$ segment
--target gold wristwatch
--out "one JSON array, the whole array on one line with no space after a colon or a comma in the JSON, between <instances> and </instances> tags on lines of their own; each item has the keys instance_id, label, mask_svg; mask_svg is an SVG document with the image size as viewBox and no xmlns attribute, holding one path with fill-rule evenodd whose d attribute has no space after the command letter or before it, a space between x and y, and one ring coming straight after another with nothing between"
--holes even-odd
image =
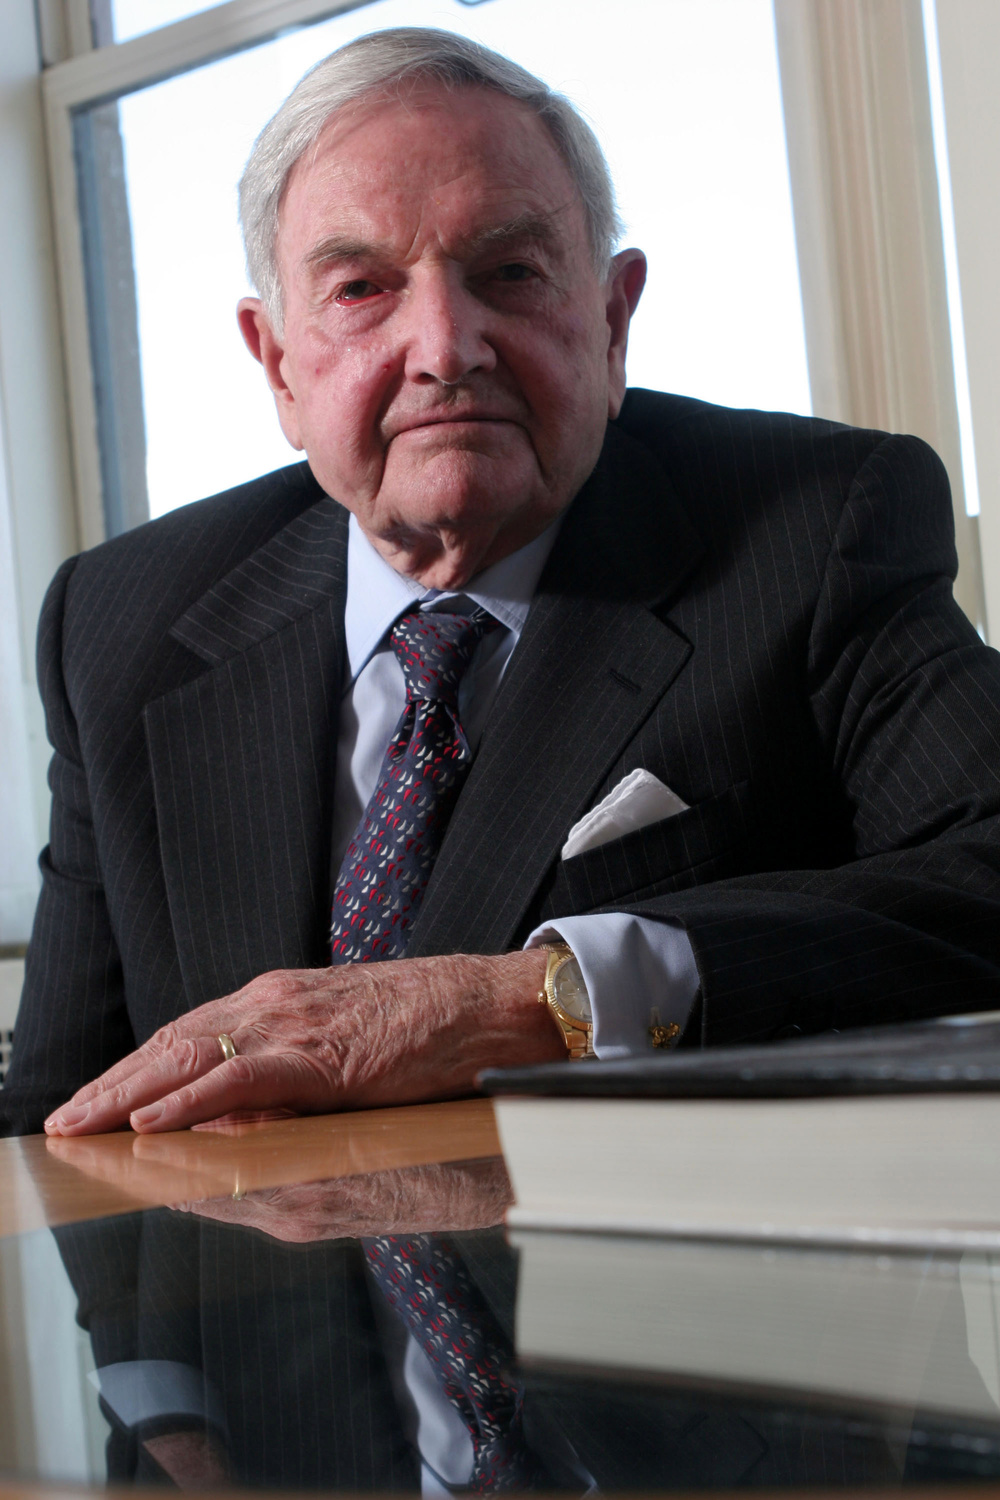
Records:
<instances>
[{"instance_id":1,"label":"gold wristwatch","mask_svg":"<svg viewBox=\"0 0 1000 1500\"><path fill-rule=\"evenodd\" d=\"M571 1060L594 1056L592 1008L584 979L575 955L566 943L543 945L548 956L543 990L538 993L539 1003L547 1004L562 1033Z\"/></svg>"}]
</instances>

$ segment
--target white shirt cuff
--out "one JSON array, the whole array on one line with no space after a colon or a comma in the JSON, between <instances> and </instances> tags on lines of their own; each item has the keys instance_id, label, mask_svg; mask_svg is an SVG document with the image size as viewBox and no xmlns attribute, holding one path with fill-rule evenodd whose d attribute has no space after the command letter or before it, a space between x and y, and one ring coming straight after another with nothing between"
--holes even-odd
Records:
<instances>
[{"instance_id":1,"label":"white shirt cuff","mask_svg":"<svg viewBox=\"0 0 1000 1500\"><path fill-rule=\"evenodd\" d=\"M600 1059L628 1057L650 1051L649 1025L676 1023L683 1031L699 987L699 975L688 934L677 923L641 918L623 912L558 918L533 931L524 947L529 948L560 939L570 945L579 963L591 1001L594 1020L594 1049Z\"/></svg>"},{"instance_id":2,"label":"white shirt cuff","mask_svg":"<svg viewBox=\"0 0 1000 1500\"><path fill-rule=\"evenodd\" d=\"M167 1418L200 1420L212 1424L222 1431L226 1430L225 1412L219 1394L200 1369L179 1362L163 1360L135 1360L106 1365L90 1373L88 1377L123 1426L130 1429L148 1421Z\"/></svg>"}]
</instances>

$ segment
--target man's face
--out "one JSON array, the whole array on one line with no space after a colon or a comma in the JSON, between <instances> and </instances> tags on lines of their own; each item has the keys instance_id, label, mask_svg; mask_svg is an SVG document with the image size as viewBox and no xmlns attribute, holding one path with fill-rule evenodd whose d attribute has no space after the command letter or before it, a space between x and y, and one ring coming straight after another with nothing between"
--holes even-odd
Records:
<instances>
[{"instance_id":1,"label":"man's face","mask_svg":"<svg viewBox=\"0 0 1000 1500\"><path fill-rule=\"evenodd\" d=\"M397 99L376 96L338 113L292 172L282 204L276 253L286 306L283 335L275 336L256 298L243 301L239 314L246 341L265 367L285 434L304 451L322 488L354 512L367 536L393 567L431 586L452 589L539 534L573 497L597 461L607 418L617 414L624 392L624 358L628 319L643 285L644 261L636 250L617 256L607 283L595 274L579 195L547 131L529 108L479 87L452 91L428 83Z\"/></svg>"}]
</instances>

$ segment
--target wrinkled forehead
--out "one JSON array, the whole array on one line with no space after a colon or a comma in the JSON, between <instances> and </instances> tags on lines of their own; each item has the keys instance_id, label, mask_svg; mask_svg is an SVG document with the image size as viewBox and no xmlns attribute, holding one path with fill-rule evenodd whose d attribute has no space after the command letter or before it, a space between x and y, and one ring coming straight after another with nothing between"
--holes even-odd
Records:
<instances>
[{"instance_id":1,"label":"wrinkled forehead","mask_svg":"<svg viewBox=\"0 0 1000 1500\"><path fill-rule=\"evenodd\" d=\"M447 86L435 80L410 80L402 87L375 90L331 113L313 145L293 166L282 196L279 215L279 241L304 229L304 221L340 210L349 215L376 210L388 215L423 200L429 208L481 214L486 228L493 213L505 220L515 210L545 209L558 215L574 238L586 232L580 192L547 125L529 105L481 85Z\"/></svg>"}]
</instances>

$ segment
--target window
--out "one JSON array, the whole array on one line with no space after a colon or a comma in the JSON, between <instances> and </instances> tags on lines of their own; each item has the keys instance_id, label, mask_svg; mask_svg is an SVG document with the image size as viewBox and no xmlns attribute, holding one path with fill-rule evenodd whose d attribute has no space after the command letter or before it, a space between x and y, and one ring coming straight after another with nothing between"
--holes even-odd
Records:
<instances>
[{"instance_id":1,"label":"window","mask_svg":"<svg viewBox=\"0 0 1000 1500\"><path fill-rule=\"evenodd\" d=\"M455 0L379 0L199 64L73 111L76 171L84 244L104 523L111 532L294 460L278 426L262 376L242 347L232 310L246 287L236 217L236 184L252 140L305 70L343 42L374 29L406 24L437 25L469 35L511 56L569 95L590 117L609 157L629 234L650 256L650 281L632 330L629 382L680 391L724 403L809 411L809 390L771 0L615 0L615 26L608 27L605 0L578 0L568 27L566 5L535 0L495 0L473 7ZM115 36L133 34L136 17L198 10L191 0L115 0ZM158 34L163 44L210 19L204 15Z\"/></svg>"}]
</instances>

